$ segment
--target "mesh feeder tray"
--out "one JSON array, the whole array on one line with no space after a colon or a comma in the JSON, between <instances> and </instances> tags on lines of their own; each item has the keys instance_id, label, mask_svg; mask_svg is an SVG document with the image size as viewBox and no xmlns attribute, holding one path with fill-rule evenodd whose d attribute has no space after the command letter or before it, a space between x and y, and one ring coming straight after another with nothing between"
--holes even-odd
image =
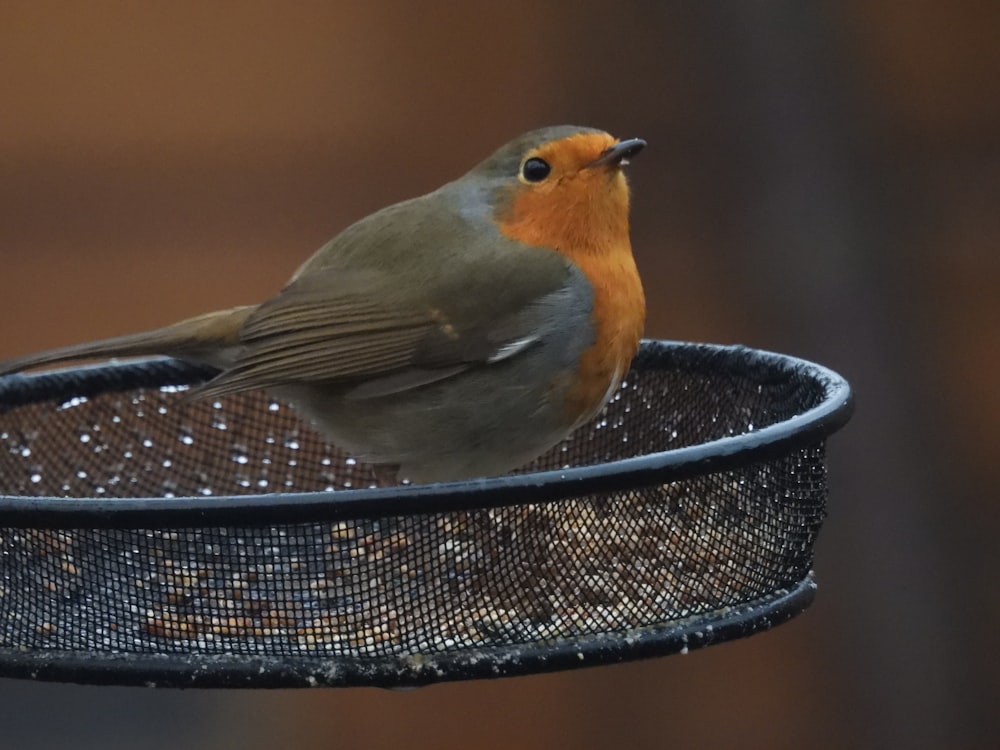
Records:
<instances>
[{"instance_id":1,"label":"mesh feeder tray","mask_svg":"<svg viewBox=\"0 0 1000 750\"><path fill-rule=\"evenodd\" d=\"M89 683L202 687L399 686L556 670L675 653L753 634L797 615L813 600L813 549L827 498L824 439L848 420L851 400L848 384L831 370L801 360L745 348L646 341L621 389L599 417L518 474L453 484L371 487L372 469L326 443L284 405L259 392L181 406L180 393L212 372L169 359L0 378L0 676Z\"/></svg>"}]
</instances>

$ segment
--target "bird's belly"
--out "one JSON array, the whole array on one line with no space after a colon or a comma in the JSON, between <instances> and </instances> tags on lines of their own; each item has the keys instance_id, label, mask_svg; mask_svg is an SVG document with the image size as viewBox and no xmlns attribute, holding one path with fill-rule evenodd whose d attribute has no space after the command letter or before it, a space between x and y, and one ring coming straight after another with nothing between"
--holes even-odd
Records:
<instances>
[{"instance_id":1,"label":"bird's belly","mask_svg":"<svg viewBox=\"0 0 1000 750\"><path fill-rule=\"evenodd\" d=\"M537 377L492 365L437 383L378 398L352 400L314 388L286 389L279 393L313 421L330 442L366 462L401 466L399 476L417 482L450 481L503 474L532 460L565 438L576 426L565 406L574 373L564 372Z\"/></svg>"}]
</instances>

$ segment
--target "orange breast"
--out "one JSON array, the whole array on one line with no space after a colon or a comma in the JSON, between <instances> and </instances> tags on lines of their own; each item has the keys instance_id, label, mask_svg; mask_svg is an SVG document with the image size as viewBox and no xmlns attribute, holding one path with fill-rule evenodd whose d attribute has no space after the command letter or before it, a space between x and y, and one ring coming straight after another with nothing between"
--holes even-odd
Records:
<instances>
[{"instance_id":1,"label":"orange breast","mask_svg":"<svg viewBox=\"0 0 1000 750\"><path fill-rule=\"evenodd\" d=\"M623 251L605 257L586 256L577 260L595 290L592 320L595 330L595 342L582 354L576 384L572 389L566 407L575 424L588 420L600 409L620 382L636 353L643 329L645 317L645 301L638 273L629 247Z\"/></svg>"},{"instance_id":2,"label":"orange breast","mask_svg":"<svg viewBox=\"0 0 1000 750\"><path fill-rule=\"evenodd\" d=\"M582 270L592 285L594 294L592 320L595 333L594 343L582 354L575 380L566 402L567 420L576 425L592 417L603 405L627 370L636 352L645 321L645 298L630 246L628 214L629 204L628 188L624 177L618 169L610 174L601 170L588 170L548 191L525 190L514 198L507 213L497 222L502 234L526 244L551 248L565 255Z\"/></svg>"}]
</instances>

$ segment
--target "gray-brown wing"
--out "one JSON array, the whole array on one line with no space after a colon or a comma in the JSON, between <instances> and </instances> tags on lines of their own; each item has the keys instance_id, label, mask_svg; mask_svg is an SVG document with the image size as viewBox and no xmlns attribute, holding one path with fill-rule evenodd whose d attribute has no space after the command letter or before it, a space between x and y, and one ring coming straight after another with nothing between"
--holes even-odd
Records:
<instances>
[{"instance_id":1,"label":"gray-brown wing","mask_svg":"<svg viewBox=\"0 0 1000 750\"><path fill-rule=\"evenodd\" d=\"M300 276L273 299L261 305L246 321L240 332L241 350L234 365L192 395L197 398L218 396L239 391L292 384L327 383L342 386L347 397L368 398L404 390L451 377L467 369L513 357L571 320L584 321L589 313L589 287L561 256L549 251L511 245L496 253L455 253L445 257L440 269L431 269L422 278L376 267L347 269L330 266Z\"/></svg>"}]
</instances>

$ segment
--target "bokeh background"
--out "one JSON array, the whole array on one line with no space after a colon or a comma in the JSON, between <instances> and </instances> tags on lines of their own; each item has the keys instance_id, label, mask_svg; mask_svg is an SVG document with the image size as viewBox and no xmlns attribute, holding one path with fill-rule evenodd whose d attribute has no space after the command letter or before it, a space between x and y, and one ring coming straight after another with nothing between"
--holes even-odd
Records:
<instances>
[{"instance_id":1,"label":"bokeh background","mask_svg":"<svg viewBox=\"0 0 1000 750\"><path fill-rule=\"evenodd\" d=\"M569 673L390 692L377 689L261 692L157 691L0 681L0 732L10 748L410 747L541 748L565 747L984 748L1000 744L997 448L1000 344L1000 4L901 0L563 3L517 0L482 5L434 2L63 2L6 0L0 7L0 356L150 327L218 307L257 301L275 292L300 261L346 224L383 205L435 188L523 130L563 122L593 125L651 142L632 168L634 245L649 295L648 336L751 344L817 360L845 374L857 390L857 416L829 446L833 491L817 557L818 599L805 615L768 633L684 656Z\"/></svg>"}]
</instances>

